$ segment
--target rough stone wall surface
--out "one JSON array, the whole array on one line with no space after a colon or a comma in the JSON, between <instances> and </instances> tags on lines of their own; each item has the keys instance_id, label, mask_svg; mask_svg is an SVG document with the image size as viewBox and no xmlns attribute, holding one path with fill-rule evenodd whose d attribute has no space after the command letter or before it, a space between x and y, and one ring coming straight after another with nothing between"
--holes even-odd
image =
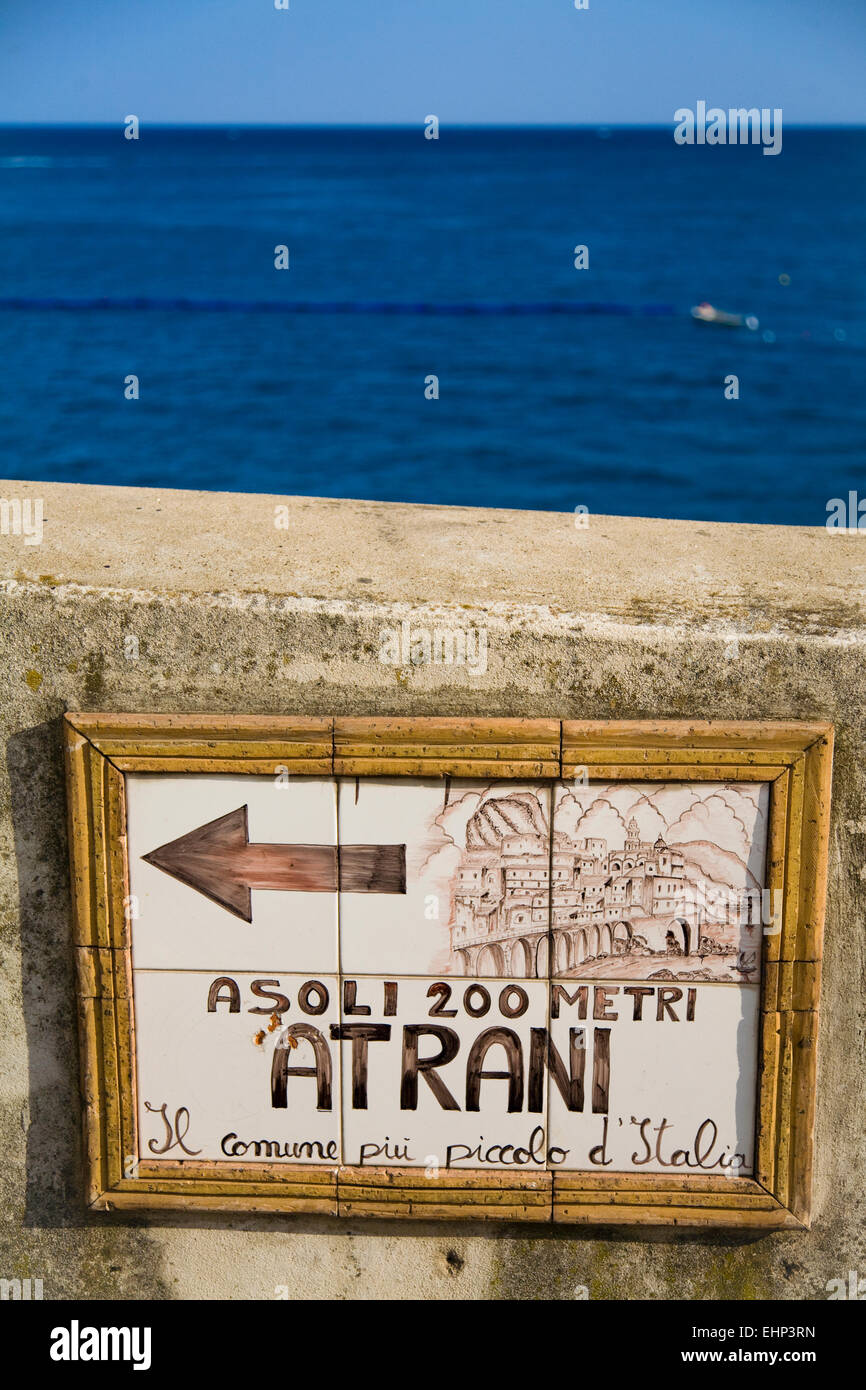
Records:
<instances>
[{"instance_id":1,"label":"rough stone wall surface","mask_svg":"<svg viewBox=\"0 0 866 1390\"><path fill-rule=\"evenodd\" d=\"M866 1270L864 1232L864 899L866 864L866 537L802 529L593 517L583 529L568 515L4 482L3 498L43 498L45 531L39 545L13 533L0 536L3 762L0 772L0 1039L0 1278L42 1278L45 1297L274 1298L281 1285L291 1298L574 1298L584 1287L591 1298L826 1298L826 1281ZM833 720L836 744L818 1089L814 1221L811 1231L756 1234L560 1229L252 1217L92 1215L83 1207L77 1058L60 717L65 710L506 715L599 718L681 717ZM379 661L380 630L406 620L415 626L487 629L487 670L431 665L395 667Z\"/></svg>"}]
</instances>

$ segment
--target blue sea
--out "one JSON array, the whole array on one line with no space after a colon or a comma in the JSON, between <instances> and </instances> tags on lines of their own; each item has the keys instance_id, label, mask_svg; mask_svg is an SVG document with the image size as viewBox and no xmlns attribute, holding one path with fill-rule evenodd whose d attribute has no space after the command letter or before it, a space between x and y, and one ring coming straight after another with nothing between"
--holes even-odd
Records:
<instances>
[{"instance_id":1,"label":"blue sea","mask_svg":"<svg viewBox=\"0 0 866 1390\"><path fill-rule=\"evenodd\" d=\"M129 141L118 128L3 128L0 133L0 436L5 477L343 497L752 522L823 524L828 499L864 487L866 427L866 130L786 129L780 155L764 156L760 147L677 147L670 129L442 129L434 142L419 128L143 128ZM755 330L694 322L689 309L701 301L759 320ZM275 246L288 246L289 269L275 269ZM588 247L588 269L574 268L577 245ZM138 399L125 398L130 376L138 377ZM725 398L729 377L738 378L738 399Z\"/></svg>"}]
</instances>

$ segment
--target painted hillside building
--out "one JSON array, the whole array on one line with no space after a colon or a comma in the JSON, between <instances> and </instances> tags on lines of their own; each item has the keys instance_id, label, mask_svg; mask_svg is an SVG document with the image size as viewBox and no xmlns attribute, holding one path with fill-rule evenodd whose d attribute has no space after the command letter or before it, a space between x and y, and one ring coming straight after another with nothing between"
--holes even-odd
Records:
<instances>
[{"instance_id":1,"label":"painted hillside building","mask_svg":"<svg viewBox=\"0 0 866 1390\"><path fill-rule=\"evenodd\" d=\"M518 793L481 806L467 828L467 847L458 871L451 925L451 949L460 959L462 974L539 978L547 973L549 951L554 951L553 970L561 976L591 973L594 963L627 956L629 972L643 977L659 971L675 976L689 964L694 975L752 979L760 922L760 892L741 894L687 870L682 850L668 845L660 834L653 843L642 840L636 820L630 819L622 846L613 849L603 838L573 839L555 830L551 849L544 811L535 795Z\"/></svg>"}]
</instances>

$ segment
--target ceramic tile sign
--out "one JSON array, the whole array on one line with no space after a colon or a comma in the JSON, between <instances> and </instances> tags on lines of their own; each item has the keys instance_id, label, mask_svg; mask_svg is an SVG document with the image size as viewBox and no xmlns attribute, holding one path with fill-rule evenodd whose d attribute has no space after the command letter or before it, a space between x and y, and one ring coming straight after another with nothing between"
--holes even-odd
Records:
<instances>
[{"instance_id":1,"label":"ceramic tile sign","mask_svg":"<svg viewBox=\"0 0 866 1390\"><path fill-rule=\"evenodd\" d=\"M517 783L434 778L272 777L203 774L126 776L139 1159L419 1169L619 1172L744 1176L753 1173L761 938L774 916L764 886L769 791L763 782Z\"/></svg>"}]
</instances>

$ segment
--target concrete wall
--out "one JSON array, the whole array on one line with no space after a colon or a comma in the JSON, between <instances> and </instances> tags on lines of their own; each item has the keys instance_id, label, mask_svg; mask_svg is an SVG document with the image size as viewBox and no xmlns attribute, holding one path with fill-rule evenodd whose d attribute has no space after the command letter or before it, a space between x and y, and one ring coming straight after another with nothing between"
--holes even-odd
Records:
<instances>
[{"instance_id":1,"label":"concrete wall","mask_svg":"<svg viewBox=\"0 0 866 1390\"><path fill-rule=\"evenodd\" d=\"M864 1243L864 883L866 859L866 537L813 530L592 517L584 530L568 515L3 482L2 497L44 499L42 543L0 535L4 762L0 787L2 910L0 993L0 1277L43 1278L45 1297L270 1297L283 1284L291 1297L570 1298L584 1285L592 1298L826 1298L826 1281L866 1267ZM818 1101L815 1221L811 1232L757 1236L561 1231L305 1219L91 1215L83 1207L60 715L69 710L457 714L587 717L827 718L837 727ZM405 620L418 626L487 630L487 668L381 663L380 630Z\"/></svg>"}]
</instances>

